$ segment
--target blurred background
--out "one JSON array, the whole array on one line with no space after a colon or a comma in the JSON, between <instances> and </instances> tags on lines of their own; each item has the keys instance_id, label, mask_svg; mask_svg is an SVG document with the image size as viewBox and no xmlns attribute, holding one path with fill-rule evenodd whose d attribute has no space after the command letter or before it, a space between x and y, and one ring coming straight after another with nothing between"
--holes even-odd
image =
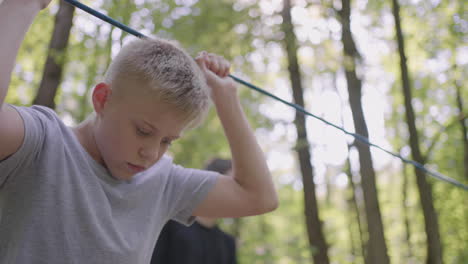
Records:
<instances>
[{"instance_id":1,"label":"blurred background","mask_svg":"<svg viewBox=\"0 0 468 264\"><path fill-rule=\"evenodd\" d=\"M466 76L468 72L468 8L464 0L389 0L385 1L349 0L134 0L97 0L82 2L145 34L178 40L193 56L203 50L220 54L232 61L234 74L286 100L303 105L308 111L348 130L368 137L371 141L468 185L468 93ZM240 87L239 92L244 106L271 168L280 198L280 208L264 216L222 220L221 227L237 238L239 263L429 263L468 263L468 191L435 179L383 152L355 142L353 138L315 119L297 115L294 109L245 87ZM54 1L50 8L40 12L21 47L6 102L19 105L41 104L54 108L68 125L74 126L91 112L90 91L101 79L109 63L123 45L134 37L61 1ZM205 161L215 156L229 158L229 149L213 110L205 123L171 146L170 152L177 162L187 167L202 168Z\"/></svg>"}]
</instances>

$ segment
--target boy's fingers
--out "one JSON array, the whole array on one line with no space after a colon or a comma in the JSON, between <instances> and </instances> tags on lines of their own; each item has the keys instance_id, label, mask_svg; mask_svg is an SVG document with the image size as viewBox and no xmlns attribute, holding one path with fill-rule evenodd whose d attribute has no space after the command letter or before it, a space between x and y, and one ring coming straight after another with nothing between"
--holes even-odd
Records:
<instances>
[{"instance_id":1,"label":"boy's fingers","mask_svg":"<svg viewBox=\"0 0 468 264\"><path fill-rule=\"evenodd\" d=\"M218 75L219 71L219 65L218 61L216 57L216 55L210 53L209 55L208 53L208 59L210 63L209 65L209 69L217 75Z\"/></svg>"},{"instance_id":2,"label":"boy's fingers","mask_svg":"<svg viewBox=\"0 0 468 264\"><path fill-rule=\"evenodd\" d=\"M198 53L197 57L195 59L197 63L203 70L207 70L210 71L216 75L223 78L227 76L229 74L230 70L230 64L224 57L204 51Z\"/></svg>"},{"instance_id":3,"label":"boy's fingers","mask_svg":"<svg viewBox=\"0 0 468 264\"><path fill-rule=\"evenodd\" d=\"M207 66L206 56L206 52L204 51L203 51L198 54L198 55L195 59L196 62L202 70L206 70Z\"/></svg>"},{"instance_id":4,"label":"boy's fingers","mask_svg":"<svg viewBox=\"0 0 468 264\"><path fill-rule=\"evenodd\" d=\"M195 61L201 69L205 68L204 62L201 57L197 57L196 56Z\"/></svg>"},{"instance_id":5,"label":"boy's fingers","mask_svg":"<svg viewBox=\"0 0 468 264\"><path fill-rule=\"evenodd\" d=\"M206 52L200 52L198 56L195 59L196 62L202 71L205 77L208 84L209 86L212 81L212 80L215 76L215 75L210 69L210 61Z\"/></svg>"},{"instance_id":6,"label":"boy's fingers","mask_svg":"<svg viewBox=\"0 0 468 264\"><path fill-rule=\"evenodd\" d=\"M230 64L227 60L224 60L224 68L223 77L225 77L229 74L231 65Z\"/></svg>"},{"instance_id":7,"label":"boy's fingers","mask_svg":"<svg viewBox=\"0 0 468 264\"><path fill-rule=\"evenodd\" d=\"M206 56L206 58L208 62L208 69L213 72L216 73L216 61L213 55L214 54L208 53Z\"/></svg>"}]
</instances>

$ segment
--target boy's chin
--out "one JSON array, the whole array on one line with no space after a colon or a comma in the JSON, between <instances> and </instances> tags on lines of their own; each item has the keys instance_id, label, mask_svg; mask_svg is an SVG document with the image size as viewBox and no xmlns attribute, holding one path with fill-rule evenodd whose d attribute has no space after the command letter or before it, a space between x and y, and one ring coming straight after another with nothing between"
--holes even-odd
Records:
<instances>
[{"instance_id":1,"label":"boy's chin","mask_svg":"<svg viewBox=\"0 0 468 264\"><path fill-rule=\"evenodd\" d=\"M110 171L110 176L116 180L121 181L128 181L132 179L136 174L137 173L126 171L121 171L117 170L115 171Z\"/></svg>"},{"instance_id":2,"label":"boy's chin","mask_svg":"<svg viewBox=\"0 0 468 264\"><path fill-rule=\"evenodd\" d=\"M108 171L113 179L120 181L130 181L137 174L141 172L146 170L147 169L136 168L131 164L127 163L126 162L124 166L108 167L107 166Z\"/></svg>"}]
</instances>

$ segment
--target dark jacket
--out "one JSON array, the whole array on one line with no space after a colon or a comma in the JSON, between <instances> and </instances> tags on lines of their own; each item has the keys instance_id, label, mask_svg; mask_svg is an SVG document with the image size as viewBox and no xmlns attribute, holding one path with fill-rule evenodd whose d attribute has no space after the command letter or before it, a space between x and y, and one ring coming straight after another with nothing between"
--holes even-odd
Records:
<instances>
[{"instance_id":1,"label":"dark jacket","mask_svg":"<svg viewBox=\"0 0 468 264\"><path fill-rule=\"evenodd\" d=\"M203 226L196 222L190 227L185 226L173 221L169 221L162 230L153 253L151 264L232 264L236 264L236 252L235 239L222 231L217 227L208 228Z\"/></svg>"}]
</instances>

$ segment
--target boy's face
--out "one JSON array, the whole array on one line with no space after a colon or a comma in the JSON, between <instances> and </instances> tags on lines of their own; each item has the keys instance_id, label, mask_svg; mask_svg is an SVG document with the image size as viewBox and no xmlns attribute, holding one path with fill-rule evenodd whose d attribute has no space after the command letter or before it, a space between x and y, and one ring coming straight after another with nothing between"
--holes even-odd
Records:
<instances>
[{"instance_id":1,"label":"boy's face","mask_svg":"<svg viewBox=\"0 0 468 264\"><path fill-rule=\"evenodd\" d=\"M150 93L139 90L135 91L122 92L118 95L111 95L110 87L105 84L98 84L93 95L93 102L97 116L96 124L94 128L95 141L103 163L111 173L114 178L121 180L130 180L133 175L150 167L160 159L173 141L179 137L188 123L181 114L175 111L166 104L158 103L154 96Z\"/></svg>"}]
</instances>

